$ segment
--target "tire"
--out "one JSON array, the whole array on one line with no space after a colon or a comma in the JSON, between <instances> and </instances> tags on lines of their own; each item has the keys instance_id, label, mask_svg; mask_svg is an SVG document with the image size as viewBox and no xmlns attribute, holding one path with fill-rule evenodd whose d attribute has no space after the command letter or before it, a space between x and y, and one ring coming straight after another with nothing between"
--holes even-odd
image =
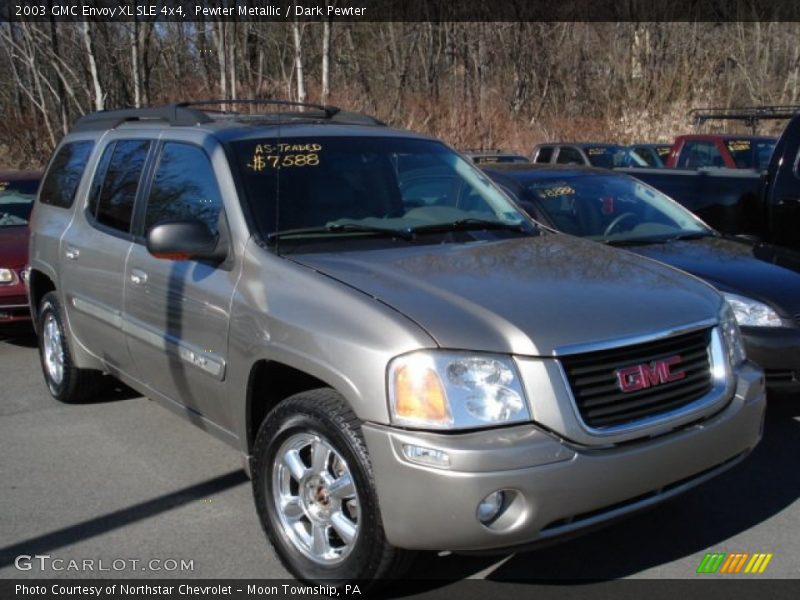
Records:
<instances>
[{"instance_id":1,"label":"tire","mask_svg":"<svg viewBox=\"0 0 800 600\"><path fill-rule=\"evenodd\" d=\"M393 547L385 538L371 466L358 419L348 408L340 395L332 389L322 388L295 395L282 402L270 412L259 429L253 453L253 487L256 506L264 530L286 569L300 580L338 585L359 580L362 586L375 584L376 580L401 577L410 564L414 553ZM344 485L348 476L353 485Z\"/></svg>"},{"instance_id":2,"label":"tire","mask_svg":"<svg viewBox=\"0 0 800 600\"><path fill-rule=\"evenodd\" d=\"M98 371L77 368L74 364L69 347L60 300L55 292L46 293L40 302L37 325L38 346L43 375L49 391L56 400L65 403L78 403L90 399L98 390L102 374Z\"/></svg>"}]
</instances>

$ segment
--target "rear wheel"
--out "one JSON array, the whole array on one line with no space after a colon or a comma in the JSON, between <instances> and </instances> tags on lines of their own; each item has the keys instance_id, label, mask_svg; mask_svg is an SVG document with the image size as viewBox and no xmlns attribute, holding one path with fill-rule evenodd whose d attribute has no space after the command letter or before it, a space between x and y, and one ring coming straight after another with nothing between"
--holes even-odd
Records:
<instances>
[{"instance_id":1,"label":"rear wheel","mask_svg":"<svg viewBox=\"0 0 800 600\"><path fill-rule=\"evenodd\" d=\"M299 579L310 581L330 580L332 584L347 581L399 577L410 562L412 553L393 547L385 538L369 459L360 429L360 422L347 407L339 394L329 389L318 389L296 395L279 404L267 417L261 427L255 443L253 476L254 496L263 527L286 568Z\"/></svg>"},{"instance_id":2,"label":"rear wheel","mask_svg":"<svg viewBox=\"0 0 800 600\"><path fill-rule=\"evenodd\" d=\"M102 374L98 371L77 368L73 362L67 341L60 302L55 292L49 292L42 299L40 303L37 329L39 350L42 369L47 386L52 396L63 403L74 403L88 400L97 390Z\"/></svg>"}]
</instances>

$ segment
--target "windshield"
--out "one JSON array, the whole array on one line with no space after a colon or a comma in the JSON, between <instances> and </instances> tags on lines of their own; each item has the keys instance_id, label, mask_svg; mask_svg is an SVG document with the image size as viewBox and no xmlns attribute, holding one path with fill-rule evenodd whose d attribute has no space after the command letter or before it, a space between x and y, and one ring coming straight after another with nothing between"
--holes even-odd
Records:
<instances>
[{"instance_id":1,"label":"windshield","mask_svg":"<svg viewBox=\"0 0 800 600\"><path fill-rule=\"evenodd\" d=\"M6 181L0 180L0 227L23 226L28 224L29 219L39 182L38 180L28 180Z\"/></svg>"},{"instance_id":2,"label":"windshield","mask_svg":"<svg viewBox=\"0 0 800 600\"><path fill-rule=\"evenodd\" d=\"M325 242L374 238L397 232L400 239L423 241L449 226L450 232L471 230L469 238L489 239L522 233L522 227L533 228L529 220L474 166L441 143L418 139L358 137L320 137L299 139L255 139L235 142L230 145L243 180L245 196L260 234L265 240L325 238ZM491 226L484 228L479 224L488 222Z\"/></svg>"},{"instance_id":3,"label":"windshield","mask_svg":"<svg viewBox=\"0 0 800 600\"><path fill-rule=\"evenodd\" d=\"M666 239L687 234L711 234L710 230L685 209L663 194L631 177L609 174L540 179L529 182L526 187L528 198L551 222L559 230L572 235L603 241Z\"/></svg>"},{"instance_id":4,"label":"windshield","mask_svg":"<svg viewBox=\"0 0 800 600\"><path fill-rule=\"evenodd\" d=\"M627 152L626 148L616 145L598 145L596 146L589 146L585 147L585 151L591 165L595 167L612 169L611 168L624 166L626 158Z\"/></svg>"},{"instance_id":5,"label":"windshield","mask_svg":"<svg viewBox=\"0 0 800 600\"><path fill-rule=\"evenodd\" d=\"M728 138L725 143L735 163L737 168L763 170L767 169L771 155L776 143L776 140L756 140L736 138Z\"/></svg>"}]
</instances>

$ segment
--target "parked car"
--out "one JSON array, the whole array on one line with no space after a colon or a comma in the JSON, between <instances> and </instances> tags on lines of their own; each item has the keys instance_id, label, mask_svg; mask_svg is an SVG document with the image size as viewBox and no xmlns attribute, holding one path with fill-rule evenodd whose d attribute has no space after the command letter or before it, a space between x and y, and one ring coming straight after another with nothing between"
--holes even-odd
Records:
<instances>
[{"instance_id":1,"label":"parked car","mask_svg":"<svg viewBox=\"0 0 800 600\"><path fill-rule=\"evenodd\" d=\"M288 571L303 580L351 580L398 576L414 550L492 551L573 533L674 496L726 470L746 456L759 441L765 406L763 372L746 358L733 312L714 288L654 261L539 228L468 160L435 139L383 126L366 116L310 105L287 110L282 103L251 102L265 114L236 116L229 100L225 115L201 110L211 103L103 112L81 118L55 151L33 214L30 289L45 382L54 398L68 403L89 396L100 372L110 373L241 451L253 480L255 502L263 527ZM427 175L429 191L403 183Z\"/></svg>"},{"instance_id":2,"label":"parked car","mask_svg":"<svg viewBox=\"0 0 800 600\"><path fill-rule=\"evenodd\" d=\"M789 122L773 151L766 172L762 174L751 169L705 169L696 170L674 169L621 169L658 189L679 202L717 230L725 233L747 235L763 241L800 250L800 172L797 167L800 156L800 114Z\"/></svg>"},{"instance_id":3,"label":"parked car","mask_svg":"<svg viewBox=\"0 0 800 600\"><path fill-rule=\"evenodd\" d=\"M539 144L534 147L531 157L533 163L541 164L545 163L583 165L607 168L630 166L625 162L628 156L627 147L618 144L596 143L557 143L555 144Z\"/></svg>"},{"instance_id":4,"label":"parked car","mask_svg":"<svg viewBox=\"0 0 800 600\"><path fill-rule=\"evenodd\" d=\"M669 154L666 166L670 168L693 169L705 167L720 167L735 169L752 169L759 171L766 169L777 140L772 137L745 135L713 134L690 134L676 137Z\"/></svg>"},{"instance_id":5,"label":"parked car","mask_svg":"<svg viewBox=\"0 0 800 600\"><path fill-rule=\"evenodd\" d=\"M476 164L516 163L527 163L529 158L510 152L499 150L465 150L461 152Z\"/></svg>"},{"instance_id":6,"label":"parked car","mask_svg":"<svg viewBox=\"0 0 800 600\"><path fill-rule=\"evenodd\" d=\"M33 172L0 172L0 326L30 320L26 290L24 280L28 248L28 221L35 197L41 174Z\"/></svg>"},{"instance_id":7,"label":"parked car","mask_svg":"<svg viewBox=\"0 0 800 600\"><path fill-rule=\"evenodd\" d=\"M660 192L628 175L598 169L578 167L514 167L494 166L485 169L489 176L522 204L534 219L562 232L614 246L621 246L637 254L657 260L701 278L721 291L733 308L744 337L747 355L765 369L768 389L800 393L800 253L721 234L702 222L690 212Z\"/></svg>"},{"instance_id":8,"label":"parked car","mask_svg":"<svg viewBox=\"0 0 800 600\"><path fill-rule=\"evenodd\" d=\"M672 145L668 144L631 144L628 149L629 153L639 158L645 164L632 164L633 161L624 166L646 166L654 168L662 168L666 166L666 161L670 153Z\"/></svg>"}]
</instances>

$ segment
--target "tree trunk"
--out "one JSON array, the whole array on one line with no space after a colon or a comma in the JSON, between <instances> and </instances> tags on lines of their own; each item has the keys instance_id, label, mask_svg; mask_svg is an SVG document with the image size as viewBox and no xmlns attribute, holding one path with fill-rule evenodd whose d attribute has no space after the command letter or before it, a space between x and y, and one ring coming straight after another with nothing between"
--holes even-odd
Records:
<instances>
[{"instance_id":1,"label":"tree trunk","mask_svg":"<svg viewBox=\"0 0 800 600\"><path fill-rule=\"evenodd\" d=\"M138 21L134 20L131 26L130 40L131 56L131 69L134 97L134 107L141 107L141 95L140 64L138 32L139 26Z\"/></svg>"},{"instance_id":2,"label":"tree trunk","mask_svg":"<svg viewBox=\"0 0 800 600\"><path fill-rule=\"evenodd\" d=\"M57 84L59 111L63 134L66 135L69 129L69 118L68 101L66 96L65 87L63 79L59 77ZM51 16L50 23L50 29L51 49L54 57L60 56L58 35L55 20Z\"/></svg>"},{"instance_id":3,"label":"tree trunk","mask_svg":"<svg viewBox=\"0 0 800 600\"><path fill-rule=\"evenodd\" d=\"M226 32L226 22L217 22L212 24L212 29L214 36L217 54L219 77L219 83L220 97L223 99L228 99L228 93L226 71L226 42L225 38ZM223 104L221 109L226 110L227 105Z\"/></svg>"},{"instance_id":4,"label":"tree trunk","mask_svg":"<svg viewBox=\"0 0 800 600\"><path fill-rule=\"evenodd\" d=\"M294 59L296 75L297 102L305 102L306 98L306 93L304 80L303 67L302 34L299 23L296 19L292 24L292 28L294 44Z\"/></svg>"},{"instance_id":5,"label":"tree trunk","mask_svg":"<svg viewBox=\"0 0 800 600\"><path fill-rule=\"evenodd\" d=\"M88 21L81 22L81 32L87 56L93 91L93 102L94 110L104 110L105 106L105 98L99 77L92 39L90 32Z\"/></svg>"},{"instance_id":6,"label":"tree trunk","mask_svg":"<svg viewBox=\"0 0 800 600\"><path fill-rule=\"evenodd\" d=\"M330 95L330 65L331 43L331 33L332 19L327 19L323 24L322 64L322 103L326 104Z\"/></svg>"}]
</instances>

